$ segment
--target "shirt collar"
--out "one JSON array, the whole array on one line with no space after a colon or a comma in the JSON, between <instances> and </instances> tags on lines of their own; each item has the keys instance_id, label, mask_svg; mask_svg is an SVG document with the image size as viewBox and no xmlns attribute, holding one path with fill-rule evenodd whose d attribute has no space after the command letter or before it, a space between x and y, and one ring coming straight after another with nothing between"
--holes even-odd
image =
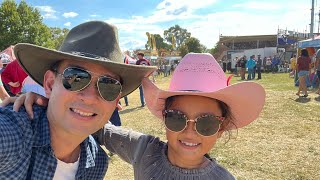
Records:
<instances>
[{"instance_id":1,"label":"shirt collar","mask_svg":"<svg viewBox=\"0 0 320 180\"><path fill-rule=\"evenodd\" d=\"M46 113L47 108L44 108L40 106L34 106L34 119L30 121L32 121L32 126L34 126L34 133L33 135L35 140L34 141L34 147L37 147L50 146L51 141L50 138L50 132L48 119ZM98 153L98 146L96 142L92 136L91 135L83 141L80 145L81 153L80 152L79 170L82 170L77 172L83 172L84 168L88 168L96 166L95 165L95 159L94 161L97 151Z\"/></svg>"},{"instance_id":2,"label":"shirt collar","mask_svg":"<svg viewBox=\"0 0 320 180\"><path fill-rule=\"evenodd\" d=\"M92 136L91 135L83 141L80 145L81 150L79 163L79 167L77 173L77 177L84 175L84 174L88 168L95 167L95 162L94 158L97 154L94 153L94 151L98 151L97 145L92 145L96 143Z\"/></svg>"}]
</instances>

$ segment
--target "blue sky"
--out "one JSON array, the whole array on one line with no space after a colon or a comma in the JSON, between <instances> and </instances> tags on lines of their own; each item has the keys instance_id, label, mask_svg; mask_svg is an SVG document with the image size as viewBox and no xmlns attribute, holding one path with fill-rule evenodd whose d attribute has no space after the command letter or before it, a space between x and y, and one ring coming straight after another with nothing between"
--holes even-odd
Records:
<instances>
[{"instance_id":1,"label":"blue sky","mask_svg":"<svg viewBox=\"0 0 320 180\"><path fill-rule=\"evenodd\" d=\"M177 24L191 32L192 36L198 38L200 42L209 48L213 47L219 39L219 33L223 35L249 35L276 34L278 27L283 29L305 31L309 31L310 18L311 0L270 0L266 1L240 0L111 0L42 0L25 0L28 4L39 9L44 19L44 23L51 27L57 27L70 29L79 24L91 20L102 20L113 24L117 26L119 30L119 37L120 45L123 50L141 48L143 48L147 40L146 32L163 35L163 31ZM319 12L319 5L316 0L316 5L315 12ZM318 32L318 23L316 23L315 32ZM319 21L318 16L315 16L315 22ZM18 4L20 0L15 0Z\"/></svg>"}]
</instances>

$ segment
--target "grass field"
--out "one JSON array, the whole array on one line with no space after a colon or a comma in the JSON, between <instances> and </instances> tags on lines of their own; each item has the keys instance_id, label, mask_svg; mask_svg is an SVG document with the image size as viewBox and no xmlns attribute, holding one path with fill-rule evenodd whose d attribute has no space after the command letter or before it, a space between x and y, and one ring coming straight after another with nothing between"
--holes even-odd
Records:
<instances>
[{"instance_id":1,"label":"grass field","mask_svg":"<svg viewBox=\"0 0 320 180\"><path fill-rule=\"evenodd\" d=\"M226 144L227 136L223 137L210 152L211 156L217 158L218 162L228 169L238 179L300 179L320 179L320 97L310 90L309 98L298 98L295 94L297 90L293 85L293 79L288 77L288 74L262 74L263 79L256 82L262 85L265 89L267 94L265 107L259 118L248 126L232 133L232 137ZM137 90L128 96L130 105L126 107L119 113L124 127L145 133L154 135L159 137L165 141L165 131L159 120L154 117L146 108L140 108L139 91ZM133 170L131 166L123 161L115 155L112 156L108 171L105 179L117 180L128 179L133 179ZM157 85L167 90L170 77L157 77ZM240 82L238 77L234 77L232 83Z\"/></svg>"}]
</instances>

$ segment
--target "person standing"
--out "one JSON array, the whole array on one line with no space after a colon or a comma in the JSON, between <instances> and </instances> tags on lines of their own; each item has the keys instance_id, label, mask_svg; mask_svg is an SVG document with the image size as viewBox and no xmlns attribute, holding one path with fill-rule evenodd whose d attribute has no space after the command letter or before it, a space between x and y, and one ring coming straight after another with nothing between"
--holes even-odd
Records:
<instances>
[{"instance_id":1,"label":"person standing","mask_svg":"<svg viewBox=\"0 0 320 180\"><path fill-rule=\"evenodd\" d=\"M263 64L262 68L263 66L263 71L266 72L267 68L266 64L267 60L267 57L264 57L263 60Z\"/></svg>"},{"instance_id":2,"label":"person standing","mask_svg":"<svg viewBox=\"0 0 320 180\"><path fill-rule=\"evenodd\" d=\"M1 77L0 80L0 98L2 101L6 98L11 96L9 95L4 87L3 83L2 82ZM0 73L0 75L3 69L4 71L4 69L1 56L0 57L0 68L1 68Z\"/></svg>"},{"instance_id":3,"label":"person standing","mask_svg":"<svg viewBox=\"0 0 320 180\"><path fill-rule=\"evenodd\" d=\"M297 60L296 59L296 55L293 55L291 59L290 60L290 71L294 71L296 67Z\"/></svg>"},{"instance_id":4,"label":"person standing","mask_svg":"<svg viewBox=\"0 0 320 180\"><path fill-rule=\"evenodd\" d=\"M256 61L255 55L252 55L252 59L255 63L255 66L253 68L252 77L253 81L255 79L256 71L256 65L257 59Z\"/></svg>"},{"instance_id":5,"label":"person standing","mask_svg":"<svg viewBox=\"0 0 320 180\"><path fill-rule=\"evenodd\" d=\"M255 61L254 60L254 55L252 55L248 61L247 60L246 66L248 69L248 73L247 80L252 80L253 76L253 70L256 65Z\"/></svg>"},{"instance_id":6,"label":"person standing","mask_svg":"<svg viewBox=\"0 0 320 180\"><path fill-rule=\"evenodd\" d=\"M11 96L15 96L19 94L20 93L22 88L22 84L24 80L28 75L26 73L18 63L18 62L16 59L8 64L1 74L1 78L3 83L8 84L10 88L10 92L8 92Z\"/></svg>"},{"instance_id":7,"label":"person standing","mask_svg":"<svg viewBox=\"0 0 320 180\"><path fill-rule=\"evenodd\" d=\"M317 91L316 94L320 95L320 49L318 50L317 50L316 54L315 69L316 75L318 76L319 86Z\"/></svg>"},{"instance_id":8,"label":"person standing","mask_svg":"<svg viewBox=\"0 0 320 180\"><path fill-rule=\"evenodd\" d=\"M127 54L125 54L124 61L125 64L136 64L136 61ZM128 99L128 97L126 96L122 97L124 98L125 104L127 106L129 106Z\"/></svg>"},{"instance_id":9,"label":"person standing","mask_svg":"<svg viewBox=\"0 0 320 180\"><path fill-rule=\"evenodd\" d=\"M296 55L292 55L294 56L290 59L290 74L291 76L295 76L296 66L297 60L296 59Z\"/></svg>"},{"instance_id":10,"label":"person standing","mask_svg":"<svg viewBox=\"0 0 320 180\"><path fill-rule=\"evenodd\" d=\"M246 56L243 56L240 60L241 74L240 73L241 77L241 80L245 80L246 65Z\"/></svg>"},{"instance_id":11,"label":"person standing","mask_svg":"<svg viewBox=\"0 0 320 180\"><path fill-rule=\"evenodd\" d=\"M237 68L236 66L238 75L239 77L239 73L241 77L241 62L240 64L241 58L239 59L238 57L236 64ZM236 56L236 58L237 58L237 57Z\"/></svg>"},{"instance_id":12,"label":"person standing","mask_svg":"<svg viewBox=\"0 0 320 180\"><path fill-rule=\"evenodd\" d=\"M148 60L144 58L144 54L141 52L137 54L138 58L137 62L136 60L136 65L150 66L151 65L149 61L150 60ZM141 107L144 107L145 106L145 102L144 98L143 89L141 85L139 87L140 95ZM154 77L152 74L153 82L155 82Z\"/></svg>"},{"instance_id":13,"label":"person standing","mask_svg":"<svg viewBox=\"0 0 320 180\"><path fill-rule=\"evenodd\" d=\"M266 72L268 73L272 71L272 65L271 56L269 56L266 61Z\"/></svg>"},{"instance_id":14,"label":"person standing","mask_svg":"<svg viewBox=\"0 0 320 180\"><path fill-rule=\"evenodd\" d=\"M311 69L311 59L309 56L307 49L302 49L301 52L301 56L299 56L297 60L297 64L296 68L298 73L299 81L299 88L297 93L295 94L298 96L300 96L300 92L302 91L304 92L304 96L302 97L307 97L308 95L307 91L306 78L308 78L310 67Z\"/></svg>"},{"instance_id":15,"label":"person standing","mask_svg":"<svg viewBox=\"0 0 320 180\"><path fill-rule=\"evenodd\" d=\"M272 59L272 73L276 73L278 70L278 60L275 54L274 57Z\"/></svg>"},{"instance_id":16,"label":"person standing","mask_svg":"<svg viewBox=\"0 0 320 180\"><path fill-rule=\"evenodd\" d=\"M239 76L238 66L238 62L239 60L237 56L234 60L233 58L233 63L235 66L234 72L236 76Z\"/></svg>"},{"instance_id":17,"label":"person standing","mask_svg":"<svg viewBox=\"0 0 320 180\"><path fill-rule=\"evenodd\" d=\"M258 55L258 58L256 64L256 68L258 76L257 80L260 80L261 78L261 72L262 62L263 64L261 57L261 55Z\"/></svg>"}]
</instances>

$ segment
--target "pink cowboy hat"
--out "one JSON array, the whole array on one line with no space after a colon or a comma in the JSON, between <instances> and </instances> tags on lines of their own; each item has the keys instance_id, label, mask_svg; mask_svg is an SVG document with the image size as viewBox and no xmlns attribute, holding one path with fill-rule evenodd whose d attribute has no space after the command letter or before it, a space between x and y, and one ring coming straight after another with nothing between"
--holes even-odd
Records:
<instances>
[{"instance_id":1,"label":"pink cowboy hat","mask_svg":"<svg viewBox=\"0 0 320 180\"><path fill-rule=\"evenodd\" d=\"M262 110L265 103L265 92L262 86L253 82L245 82L229 85L229 82L220 66L211 54L203 53L190 53L185 55L175 70L172 77L168 91L161 90L149 80L145 78L142 83L145 94L145 98L147 106L152 113L159 118L162 119L162 112L165 107L165 101L168 97L180 95L192 95L208 97L222 101L228 105L234 118L233 120L234 124L229 124L227 129L234 129L244 127L256 119Z\"/></svg>"}]
</instances>

